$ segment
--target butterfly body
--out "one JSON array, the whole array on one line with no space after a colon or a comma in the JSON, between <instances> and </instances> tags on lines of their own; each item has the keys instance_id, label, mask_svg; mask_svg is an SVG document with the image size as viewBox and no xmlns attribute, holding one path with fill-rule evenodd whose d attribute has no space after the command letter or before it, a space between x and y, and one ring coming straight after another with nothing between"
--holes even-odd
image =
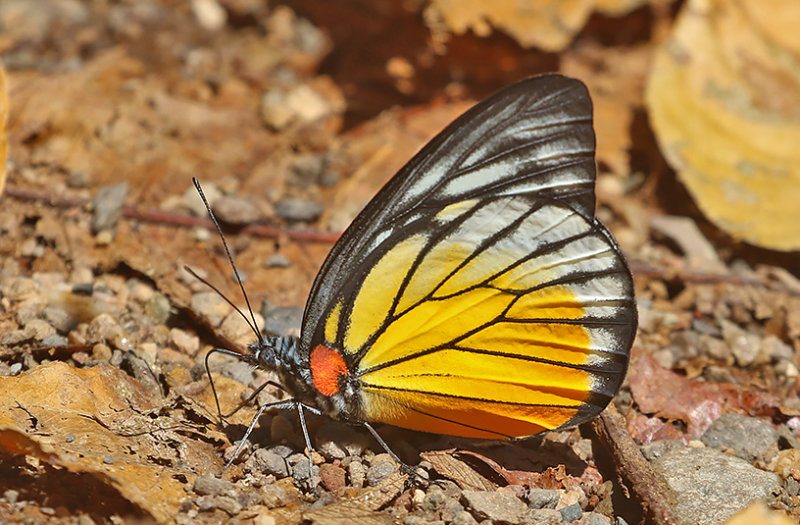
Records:
<instances>
[{"instance_id":1,"label":"butterfly body","mask_svg":"<svg viewBox=\"0 0 800 525\"><path fill-rule=\"evenodd\" d=\"M477 438L519 438L580 423L599 413L615 394L625 374L637 319L631 274L614 238L594 216L594 139L589 94L581 82L554 74L526 79L504 89L475 106L438 135L399 172L363 210L333 248L311 289L300 338L265 338L250 347L247 362L277 372L283 386L297 402L313 407L335 418L356 423L386 423L410 429Z\"/></svg>"}]
</instances>

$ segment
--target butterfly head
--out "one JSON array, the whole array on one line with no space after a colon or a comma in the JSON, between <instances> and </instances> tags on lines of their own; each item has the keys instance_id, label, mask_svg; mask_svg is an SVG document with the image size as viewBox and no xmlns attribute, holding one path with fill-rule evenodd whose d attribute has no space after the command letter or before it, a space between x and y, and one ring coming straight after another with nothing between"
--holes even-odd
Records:
<instances>
[{"instance_id":1,"label":"butterfly head","mask_svg":"<svg viewBox=\"0 0 800 525\"><path fill-rule=\"evenodd\" d=\"M299 354L298 349L299 340L292 336L261 336L259 339L249 345L246 360L251 365L270 371L277 372L282 384L290 394L296 397L305 398L311 382L308 363L303 361Z\"/></svg>"}]
</instances>

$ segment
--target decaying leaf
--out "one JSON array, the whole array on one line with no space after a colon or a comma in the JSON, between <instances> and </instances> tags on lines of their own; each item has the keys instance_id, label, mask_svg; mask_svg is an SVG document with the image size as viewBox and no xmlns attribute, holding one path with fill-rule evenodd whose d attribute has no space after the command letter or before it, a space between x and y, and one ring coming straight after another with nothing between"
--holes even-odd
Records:
<instances>
[{"instance_id":1,"label":"decaying leaf","mask_svg":"<svg viewBox=\"0 0 800 525\"><path fill-rule=\"evenodd\" d=\"M647 89L647 102L653 127L662 150L705 214L718 226L736 238L777 251L800 249L800 223L797 219L797 203L800 199L800 86L800 46L796 35L800 14L800 4L772 1L744 0L740 2L713 0L693 0L685 4L670 37L657 53Z\"/></svg>"},{"instance_id":2,"label":"decaying leaf","mask_svg":"<svg viewBox=\"0 0 800 525\"><path fill-rule=\"evenodd\" d=\"M686 378L662 367L648 354L641 352L633 352L630 369L628 376L633 397L642 412L671 420L682 420L687 426L687 433L690 438L699 437L721 414L734 412L749 415L768 415L776 410L778 399L768 394L731 384L699 381ZM636 438L643 439L642 434Z\"/></svg>"},{"instance_id":3,"label":"decaying leaf","mask_svg":"<svg viewBox=\"0 0 800 525\"><path fill-rule=\"evenodd\" d=\"M648 0L551 0L523 3L516 0L432 0L425 10L425 18L434 31L444 29L458 35L471 30L477 35L483 37L490 35L493 27L505 32L517 41L523 47L536 47L549 52L556 52L565 48L583 27L593 11L597 10L609 15L620 16L648 2Z\"/></svg>"},{"instance_id":4,"label":"decaying leaf","mask_svg":"<svg viewBox=\"0 0 800 525\"><path fill-rule=\"evenodd\" d=\"M187 495L184 489L185 483L194 479L196 474L183 465L182 458L198 455L196 451L187 451L193 445L189 442L177 448L164 427L181 423L147 416L157 406L139 383L118 369L104 364L88 369L80 369L55 361L14 377L0 377L0 389L4 393L0 410L0 450L8 455L27 454L56 469L65 469L72 474L89 474L99 485L115 491L132 505L132 512L163 522L176 514Z\"/></svg>"}]
</instances>

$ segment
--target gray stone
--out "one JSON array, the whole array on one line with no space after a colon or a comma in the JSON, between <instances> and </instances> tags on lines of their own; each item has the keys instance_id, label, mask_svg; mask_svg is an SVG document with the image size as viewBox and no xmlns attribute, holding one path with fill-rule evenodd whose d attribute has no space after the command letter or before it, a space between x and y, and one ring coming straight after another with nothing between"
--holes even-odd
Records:
<instances>
[{"instance_id":1,"label":"gray stone","mask_svg":"<svg viewBox=\"0 0 800 525\"><path fill-rule=\"evenodd\" d=\"M674 508L679 524L684 525L703 523L707 525L720 524L755 500L772 500L780 491L780 480L777 475L757 469L747 462L741 459L710 448L683 448L665 454L651 463L655 471L664 479L674 498Z\"/></svg>"},{"instance_id":2,"label":"gray stone","mask_svg":"<svg viewBox=\"0 0 800 525\"><path fill-rule=\"evenodd\" d=\"M767 421L738 414L724 414L714 421L701 438L702 442L710 447L720 449L730 449L739 457L750 462L762 457L772 445L777 446L778 434L774 427Z\"/></svg>"},{"instance_id":3,"label":"gray stone","mask_svg":"<svg viewBox=\"0 0 800 525\"><path fill-rule=\"evenodd\" d=\"M274 475L278 478L282 478L288 476L288 467L285 459L280 455L268 450L262 449L258 449L248 458L247 462L252 470Z\"/></svg>"},{"instance_id":4,"label":"gray stone","mask_svg":"<svg viewBox=\"0 0 800 525\"><path fill-rule=\"evenodd\" d=\"M533 509L547 508L551 509L555 509L561 496L557 490L532 488L529 492L527 497L528 501L528 506Z\"/></svg>"},{"instance_id":5,"label":"gray stone","mask_svg":"<svg viewBox=\"0 0 800 525\"><path fill-rule=\"evenodd\" d=\"M261 213L255 204L248 199L232 196L222 196L215 201L214 208L214 212L222 221L230 224L243 225L257 222L261 217Z\"/></svg>"},{"instance_id":6,"label":"gray stone","mask_svg":"<svg viewBox=\"0 0 800 525\"><path fill-rule=\"evenodd\" d=\"M529 509L524 519L524 525L559 525L563 523L563 519L562 515L558 510L552 509Z\"/></svg>"},{"instance_id":7,"label":"gray stone","mask_svg":"<svg viewBox=\"0 0 800 525\"><path fill-rule=\"evenodd\" d=\"M503 522L513 524L523 524L528 510L526 505L509 490L500 489L494 492L474 491L466 490L462 492L462 502L466 508L470 510L474 517L478 520L490 519L494 522Z\"/></svg>"},{"instance_id":8,"label":"gray stone","mask_svg":"<svg viewBox=\"0 0 800 525\"><path fill-rule=\"evenodd\" d=\"M323 206L319 203L306 198L296 197L287 197L278 202L275 206L275 212L280 218L291 221L304 222L310 222L315 220L321 216L324 210Z\"/></svg>"},{"instance_id":9,"label":"gray stone","mask_svg":"<svg viewBox=\"0 0 800 525\"><path fill-rule=\"evenodd\" d=\"M366 476L366 481L369 486L376 486L383 480L392 474L397 471L397 467L393 461L389 459L387 454L387 459L376 461L367 469Z\"/></svg>"},{"instance_id":10,"label":"gray stone","mask_svg":"<svg viewBox=\"0 0 800 525\"><path fill-rule=\"evenodd\" d=\"M610 525L610 521L609 518L601 514L594 512L590 512L585 515L580 525Z\"/></svg>"},{"instance_id":11,"label":"gray stone","mask_svg":"<svg viewBox=\"0 0 800 525\"><path fill-rule=\"evenodd\" d=\"M121 216L123 204L128 192L128 184L125 182L122 183L106 186L99 189L93 201L93 216L91 222L91 226L92 232L96 234L102 230L110 229L114 227Z\"/></svg>"},{"instance_id":12,"label":"gray stone","mask_svg":"<svg viewBox=\"0 0 800 525\"><path fill-rule=\"evenodd\" d=\"M218 496L219 495L231 495L234 491L234 485L230 481L209 476L203 476L196 478L193 487L194 492L200 495Z\"/></svg>"},{"instance_id":13,"label":"gray stone","mask_svg":"<svg viewBox=\"0 0 800 525\"><path fill-rule=\"evenodd\" d=\"M567 522L571 522L579 519L583 516L583 511L579 503L577 502L558 510L561 514L563 521Z\"/></svg>"},{"instance_id":14,"label":"gray stone","mask_svg":"<svg viewBox=\"0 0 800 525\"><path fill-rule=\"evenodd\" d=\"M296 307L274 307L263 312L264 320L264 331L268 333L282 336L299 334L300 328L302 323L303 309Z\"/></svg>"},{"instance_id":15,"label":"gray stone","mask_svg":"<svg viewBox=\"0 0 800 525\"><path fill-rule=\"evenodd\" d=\"M641 451L643 455L648 461L652 461L671 451L683 448L685 447L681 440L668 440L657 440L642 446Z\"/></svg>"}]
</instances>

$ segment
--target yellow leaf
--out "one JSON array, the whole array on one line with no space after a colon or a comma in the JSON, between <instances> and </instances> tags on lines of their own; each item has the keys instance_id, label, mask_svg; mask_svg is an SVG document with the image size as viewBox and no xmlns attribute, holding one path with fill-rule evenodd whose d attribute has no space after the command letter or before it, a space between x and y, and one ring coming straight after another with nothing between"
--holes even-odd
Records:
<instances>
[{"instance_id":1,"label":"yellow leaf","mask_svg":"<svg viewBox=\"0 0 800 525\"><path fill-rule=\"evenodd\" d=\"M657 53L646 94L651 121L662 151L705 214L719 227L734 237L762 247L778 250L800 250L800 215L797 208L800 196L800 59L796 25L786 24L785 20L800 20L800 2L780 3L779 16L759 17L754 13L767 11L761 0L730 2L719 0L690 0L679 15L672 34ZM792 39L795 47L783 46Z\"/></svg>"}]
</instances>

